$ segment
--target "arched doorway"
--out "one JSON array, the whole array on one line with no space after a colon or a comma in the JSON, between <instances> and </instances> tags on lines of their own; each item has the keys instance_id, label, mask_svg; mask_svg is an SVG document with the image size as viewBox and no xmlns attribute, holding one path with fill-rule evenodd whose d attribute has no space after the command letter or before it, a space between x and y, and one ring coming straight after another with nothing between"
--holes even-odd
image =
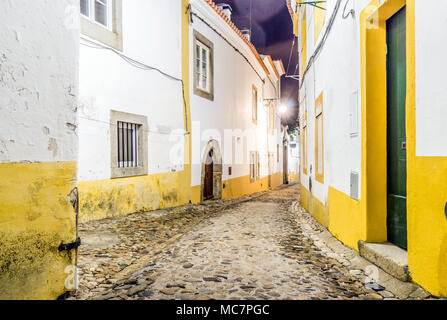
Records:
<instances>
[{"instance_id":1,"label":"arched doorway","mask_svg":"<svg viewBox=\"0 0 447 320\"><path fill-rule=\"evenodd\" d=\"M219 146L218 142L215 140L210 140L205 150L203 159L202 168L201 191L201 201L204 201L214 199L222 199L222 157Z\"/></svg>"}]
</instances>

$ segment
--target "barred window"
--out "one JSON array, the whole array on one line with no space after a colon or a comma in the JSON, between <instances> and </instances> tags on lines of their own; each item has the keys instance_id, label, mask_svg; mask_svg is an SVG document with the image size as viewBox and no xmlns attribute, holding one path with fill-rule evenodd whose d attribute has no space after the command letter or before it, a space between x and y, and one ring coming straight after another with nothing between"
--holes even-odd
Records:
<instances>
[{"instance_id":1,"label":"barred window","mask_svg":"<svg viewBox=\"0 0 447 320\"><path fill-rule=\"evenodd\" d=\"M148 126L147 117L142 115L128 113L111 110L110 136L111 148L111 178L118 178L139 176L148 174Z\"/></svg>"},{"instance_id":2,"label":"barred window","mask_svg":"<svg viewBox=\"0 0 447 320\"><path fill-rule=\"evenodd\" d=\"M138 134L140 125L132 123L117 121L117 130L118 142L117 146L118 150L118 168L127 167L138 167Z\"/></svg>"}]
</instances>

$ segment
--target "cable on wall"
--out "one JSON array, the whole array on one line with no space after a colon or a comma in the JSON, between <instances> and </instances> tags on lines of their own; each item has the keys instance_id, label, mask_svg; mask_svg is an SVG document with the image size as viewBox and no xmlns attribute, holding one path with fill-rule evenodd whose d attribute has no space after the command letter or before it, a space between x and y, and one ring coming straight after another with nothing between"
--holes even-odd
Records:
<instances>
[{"instance_id":1,"label":"cable on wall","mask_svg":"<svg viewBox=\"0 0 447 320\"><path fill-rule=\"evenodd\" d=\"M81 36L81 40L87 43L81 43L81 45L91 48L96 49L107 50L113 52L126 62L132 66L139 69L144 70L151 71L155 71L167 78L174 81L180 82L182 87L182 96L184 108L185 125L186 129L186 134L190 134L188 127L187 114L187 104L185 96L185 90L184 81L181 79L171 75L165 72L158 68L147 65L129 57L118 51L112 48L95 42L85 38Z\"/></svg>"},{"instance_id":2,"label":"cable on wall","mask_svg":"<svg viewBox=\"0 0 447 320\"><path fill-rule=\"evenodd\" d=\"M327 27L326 26L325 32L322 39L319 43L317 47L314 51L314 52L310 58L307 66L303 74L302 80L300 84L300 88L303 86L305 77L307 73L312 66L317 56L318 56L322 49L326 41L331 30L339 10L342 0L337 0L337 2L333 11Z\"/></svg>"},{"instance_id":3,"label":"cable on wall","mask_svg":"<svg viewBox=\"0 0 447 320\"><path fill-rule=\"evenodd\" d=\"M196 13L191 9L190 10L190 14L196 17L200 20L206 25L214 32L219 36L226 42L238 53L244 58L254 71L262 82L265 83L265 81L256 70L254 67L245 55L241 52L227 39L220 33L209 23L203 18Z\"/></svg>"},{"instance_id":4,"label":"cable on wall","mask_svg":"<svg viewBox=\"0 0 447 320\"><path fill-rule=\"evenodd\" d=\"M352 15L353 18L355 15L355 11L356 10L352 9L346 14L346 12L347 6L350 1L351 0L346 0L346 1L343 12L342 17L344 19L346 19L350 16L348 15Z\"/></svg>"}]
</instances>

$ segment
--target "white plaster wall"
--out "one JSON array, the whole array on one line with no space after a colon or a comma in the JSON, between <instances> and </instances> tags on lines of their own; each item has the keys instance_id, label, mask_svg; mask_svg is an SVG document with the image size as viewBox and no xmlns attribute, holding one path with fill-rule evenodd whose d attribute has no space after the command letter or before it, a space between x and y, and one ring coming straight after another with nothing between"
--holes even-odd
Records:
<instances>
[{"instance_id":1,"label":"white plaster wall","mask_svg":"<svg viewBox=\"0 0 447 320\"><path fill-rule=\"evenodd\" d=\"M267 139L268 113L262 102L262 98L273 98L269 96L275 91L252 53L245 54L256 70L251 67L249 63L224 40L197 17L193 17L193 22L190 28L190 39L193 39L193 31L196 30L213 43L214 47L214 102L193 94L193 75L194 65L191 58L191 75L190 79L191 87L191 115L193 123L192 128L192 186L201 185L201 175L203 154L209 140L214 139L218 140L223 154L223 181L249 175L249 151L259 151L261 164L260 178L268 176L268 164L267 151L273 152L275 156L273 165L275 172L281 171L283 167L276 162L276 150L278 142L281 150L282 142L280 128L280 119L278 114L276 120L276 135ZM223 137L226 129L235 130L236 136L243 137L243 133L251 129L251 138L245 141L241 138L241 144L247 143L246 154L243 164L233 164L230 155L232 148L232 141ZM226 26L224 21L210 8L204 6L196 7L203 1L193 1L192 9L199 14L210 17L206 21L212 24L215 29L224 34L232 41L239 36ZM252 84L258 88L258 125L252 124ZM193 41L190 43L190 56L193 57ZM241 52L250 52L247 46L241 47ZM233 174L228 176L228 169L231 165ZM239 42L237 38L233 43L237 46ZM265 79L265 86L262 80Z\"/></svg>"},{"instance_id":2,"label":"white plaster wall","mask_svg":"<svg viewBox=\"0 0 447 320\"><path fill-rule=\"evenodd\" d=\"M447 65L446 61L447 53L446 37L447 23L447 18L445 14L447 7L447 2L442 0L431 0L429 6L426 1L416 0L415 14L416 74L416 155L430 157L447 157L447 83L445 79L447 72Z\"/></svg>"},{"instance_id":3,"label":"white plaster wall","mask_svg":"<svg viewBox=\"0 0 447 320\"><path fill-rule=\"evenodd\" d=\"M71 18L79 14L79 3L75 0L52 1L48 0L1 0L0 6L0 162L77 161L76 110L78 91L78 83L79 25L73 22Z\"/></svg>"},{"instance_id":4,"label":"white plaster wall","mask_svg":"<svg viewBox=\"0 0 447 320\"><path fill-rule=\"evenodd\" d=\"M80 127L79 133L80 145L80 157L79 170L80 180L97 180L110 178L110 110L132 113L147 116L149 125L148 140L148 152L149 174L170 172L183 170L183 156L180 157L180 163L176 163L170 154L174 150L183 150L184 132L184 108L181 82L167 78L156 71L148 71L135 68L110 51L94 49L81 45L80 60L80 105L79 109ZM131 1L123 1L123 54L142 63L159 69L177 78L181 78L181 6L179 0L158 1L154 0L135 0Z\"/></svg>"},{"instance_id":5,"label":"white plaster wall","mask_svg":"<svg viewBox=\"0 0 447 320\"><path fill-rule=\"evenodd\" d=\"M308 172L306 176L301 169L301 180L305 187L309 188L309 181L310 169L312 165L312 194L323 203L327 202L328 186L332 187L348 195L350 194L350 175L352 171L361 174L361 100L360 45L360 24L359 19L360 13L368 1L358 0L349 2L346 12L353 8L356 12L355 18L342 19L343 8L345 3L343 1L332 28L323 48L305 77L300 93L301 108L300 115L301 122L307 110L308 141L307 146ZM323 91L323 130L324 152L324 184L320 184L315 178L315 101ZM327 4L328 8L325 25L315 46L314 42L313 9L307 8L307 56L309 60L313 54L314 50L322 38L337 0L330 0ZM356 108L357 112L358 134L351 134L350 125L350 115L352 108Z\"/></svg>"}]
</instances>

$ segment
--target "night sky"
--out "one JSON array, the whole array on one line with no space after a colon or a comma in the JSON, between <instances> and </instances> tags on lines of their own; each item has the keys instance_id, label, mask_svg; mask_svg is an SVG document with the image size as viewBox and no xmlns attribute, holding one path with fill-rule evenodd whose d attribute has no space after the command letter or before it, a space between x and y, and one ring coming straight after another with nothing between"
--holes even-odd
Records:
<instances>
[{"instance_id":1,"label":"night sky","mask_svg":"<svg viewBox=\"0 0 447 320\"><path fill-rule=\"evenodd\" d=\"M260 54L267 54L272 56L273 60L282 59L285 69L287 70L293 38L293 24L287 7L286 0L214 0L215 4L222 3L228 3L233 9L232 20L239 29L249 29L251 24L252 35L251 40ZM283 77L282 82L282 102L288 105L289 109L287 113L284 117L284 123L290 126L295 126L298 115L298 103L297 98L299 81ZM295 74L295 70L298 60L297 44L296 41L288 73L290 75Z\"/></svg>"}]
</instances>

